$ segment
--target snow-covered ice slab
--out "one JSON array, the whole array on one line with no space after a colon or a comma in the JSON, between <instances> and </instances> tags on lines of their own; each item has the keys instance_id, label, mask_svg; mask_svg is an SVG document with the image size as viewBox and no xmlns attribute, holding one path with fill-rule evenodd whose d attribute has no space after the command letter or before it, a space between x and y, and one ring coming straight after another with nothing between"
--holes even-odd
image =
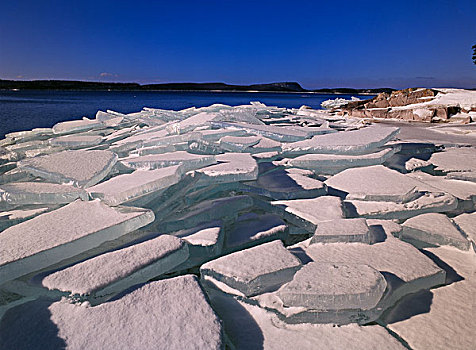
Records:
<instances>
[{"instance_id":1,"label":"snow-covered ice slab","mask_svg":"<svg viewBox=\"0 0 476 350\"><path fill-rule=\"evenodd\" d=\"M71 304L63 300L52 304L49 308L51 315L51 320L58 329L58 336L64 340L67 348L72 350L95 349L223 349L223 344L221 323L208 303L195 277L191 275L186 275L178 277L149 283L116 300L93 307L83 305Z\"/></svg>"},{"instance_id":2,"label":"snow-covered ice slab","mask_svg":"<svg viewBox=\"0 0 476 350\"><path fill-rule=\"evenodd\" d=\"M136 170L132 173L119 175L87 189L93 198L99 198L107 204L114 206L137 199L143 196L169 187L179 182L182 175L181 165L177 165L153 170Z\"/></svg>"},{"instance_id":3,"label":"snow-covered ice slab","mask_svg":"<svg viewBox=\"0 0 476 350\"><path fill-rule=\"evenodd\" d=\"M0 212L0 232L7 228L11 226L15 225L39 215L49 210L50 208L42 206L38 208L38 207L26 209L24 208L5 211Z\"/></svg>"},{"instance_id":4,"label":"snow-covered ice slab","mask_svg":"<svg viewBox=\"0 0 476 350\"><path fill-rule=\"evenodd\" d=\"M167 127L167 131L171 134L183 134L202 126L209 125L214 120L220 117L219 113L209 112L201 112L185 119L179 122L171 124Z\"/></svg>"},{"instance_id":5,"label":"snow-covered ice slab","mask_svg":"<svg viewBox=\"0 0 476 350\"><path fill-rule=\"evenodd\" d=\"M230 136L225 136L220 139L219 143L222 148L228 151L233 152L243 152L247 148L253 146L257 144L261 141L261 137L255 136L246 136L242 137Z\"/></svg>"},{"instance_id":6,"label":"snow-covered ice slab","mask_svg":"<svg viewBox=\"0 0 476 350\"><path fill-rule=\"evenodd\" d=\"M80 120L67 121L58 123L54 125L52 129L54 134L58 134L75 133L103 127L103 124L97 120L90 120L86 118Z\"/></svg>"},{"instance_id":7,"label":"snow-covered ice slab","mask_svg":"<svg viewBox=\"0 0 476 350\"><path fill-rule=\"evenodd\" d=\"M162 232L168 232L177 231L183 229L191 228L198 224L228 217L232 217L236 216L238 212L249 208L253 206L253 201L251 197L244 195L227 197L203 201L198 203L187 209L185 214L180 213L167 217L167 221L159 223L157 227Z\"/></svg>"},{"instance_id":8,"label":"snow-covered ice slab","mask_svg":"<svg viewBox=\"0 0 476 350\"><path fill-rule=\"evenodd\" d=\"M294 274L301 267L301 262L284 247L281 241L278 240L247 249L236 252L222 257L204 264L200 269L202 280L206 281L208 277L225 284L233 289L237 290L247 296L258 294L274 289L291 280Z\"/></svg>"},{"instance_id":9,"label":"snow-covered ice slab","mask_svg":"<svg viewBox=\"0 0 476 350\"><path fill-rule=\"evenodd\" d=\"M163 235L156 238L118 250L103 254L49 275L42 280L43 286L51 290L56 289L74 294L85 295L95 298L102 298L112 296L136 284L142 283L168 272L185 261L189 257L188 247L182 239L173 236Z\"/></svg>"},{"instance_id":10,"label":"snow-covered ice slab","mask_svg":"<svg viewBox=\"0 0 476 350\"><path fill-rule=\"evenodd\" d=\"M288 154L323 153L340 154L361 154L374 152L378 148L384 145L398 134L400 128L390 127L385 127L373 126L357 130L345 132L340 132L329 134L313 136L312 139L285 144L283 144L283 153Z\"/></svg>"},{"instance_id":11,"label":"snow-covered ice slab","mask_svg":"<svg viewBox=\"0 0 476 350\"><path fill-rule=\"evenodd\" d=\"M97 246L106 241L117 238L126 233L137 229L148 224L154 220L154 215L152 211L138 208L112 208L99 201L93 201L85 202L78 200L59 209L38 216L32 219L9 228L0 233L0 281L7 281L44 268Z\"/></svg>"},{"instance_id":12,"label":"snow-covered ice slab","mask_svg":"<svg viewBox=\"0 0 476 350\"><path fill-rule=\"evenodd\" d=\"M245 182L243 185L244 190L255 193L278 200L283 199L312 198L323 195L327 193L327 188L324 183L316 179L297 173L291 173L282 169L278 169L258 176L257 180Z\"/></svg>"},{"instance_id":13,"label":"snow-covered ice slab","mask_svg":"<svg viewBox=\"0 0 476 350\"><path fill-rule=\"evenodd\" d=\"M400 203L404 203L414 199L418 196L418 189L422 184L417 181L398 172L381 165L367 167L347 169L325 181L326 185L335 189L348 193L345 199L352 199L368 201L386 201Z\"/></svg>"},{"instance_id":14,"label":"snow-covered ice slab","mask_svg":"<svg viewBox=\"0 0 476 350\"><path fill-rule=\"evenodd\" d=\"M448 149L443 152L439 152L433 153L429 160L429 162L436 166L435 170L444 172L449 173L453 176L457 176L457 173L472 173L476 172L476 149L472 147L462 147L460 148L452 148Z\"/></svg>"},{"instance_id":15,"label":"snow-covered ice slab","mask_svg":"<svg viewBox=\"0 0 476 350\"><path fill-rule=\"evenodd\" d=\"M310 232L314 232L316 229L319 223L330 220L341 219L345 217L341 200L339 197L331 196L322 196L317 198L276 201L271 202L272 210L280 214L283 218L297 226L305 228Z\"/></svg>"},{"instance_id":16,"label":"snow-covered ice slab","mask_svg":"<svg viewBox=\"0 0 476 350\"><path fill-rule=\"evenodd\" d=\"M403 230L399 236L405 240L421 242L437 245L450 245L463 250L469 249L470 242L465 238L454 224L446 215L437 213L428 213L412 217L403 223Z\"/></svg>"},{"instance_id":17,"label":"snow-covered ice slab","mask_svg":"<svg viewBox=\"0 0 476 350\"><path fill-rule=\"evenodd\" d=\"M301 168L314 170L319 173L324 174L335 174L341 171L349 168L364 167L381 164L383 163L398 151L397 146L392 148L387 148L378 152L362 155L342 155L320 154L310 154L302 155L288 161L286 162L291 166Z\"/></svg>"},{"instance_id":18,"label":"snow-covered ice slab","mask_svg":"<svg viewBox=\"0 0 476 350\"><path fill-rule=\"evenodd\" d=\"M226 153L215 156L215 158L218 164L207 166L196 171L202 175L199 182L200 183L211 183L209 184L232 182L254 180L258 177L258 166L256 161L249 154L243 153Z\"/></svg>"},{"instance_id":19,"label":"snow-covered ice slab","mask_svg":"<svg viewBox=\"0 0 476 350\"><path fill-rule=\"evenodd\" d=\"M60 183L71 183L76 186L81 187L89 187L97 183L107 176L110 171L117 161L117 155L112 152L105 150L94 150L92 151L78 150L68 151L22 160L18 163L18 167L35 176L41 177L48 181Z\"/></svg>"},{"instance_id":20,"label":"snow-covered ice slab","mask_svg":"<svg viewBox=\"0 0 476 350\"><path fill-rule=\"evenodd\" d=\"M0 206L4 204L11 206L17 206L33 204L58 204L69 203L79 198L83 200L87 200L87 195L84 190L70 185L63 185L50 183L34 182L17 182L0 185Z\"/></svg>"},{"instance_id":21,"label":"snow-covered ice slab","mask_svg":"<svg viewBox=\"0 0 476 350\"><path fill-rule=\"evenodd\" d=\"M325 310L360 309L367 310L375 307L382 297L387 284L380 272L367 265L311 262L301 268L294 276L292 281L282 286L277 293L280 298L286 307L304 307L315 310Z\"/></svg>"},{"instance_id":22,"label":"snow-covered ice slab","mask_svg":"<svg viewBox=\"0 0 476 350\"><path fill-rule=\"evenodd\" d=\"M352 207L356 215L371 219L392 219L401 220L422 214L436 212L449 212L455 210L458 205L457 199L449 194L443 193L426 193L416 199L405 203L386 202L378 201L352 200L345 201L345 204Z\"/></svg>"},{"instance_id":23,"label":"snow-covered ice slab","mask_svg":"<svg viewBox=\"0 0 476 350\"><path fill-rule=\"evenodd\" d=\"M318 224L318 226L311 240L311 244L316 243L354 242L371 243L371 239L370 230L364 218L357 218L355 219L341 219L323 222Z\"/></svg>"},{"instance_id":24,"label":"snow-covered ice slab","mask_svg":"<svg viewBox=\"0 0 476 350\"><path fill-rule=\"evenodd\" d=\"M454 222L459 228L467 237L468 239L472 241L473 248L476 252L476 212L474 212L469 214L467 213L462 214L454 218L453 219Z\"/></svg>"},{"instance_id":25,"label":"snow-covered ice slab","mask_svg":"<svg viewBox=\"0 0 476 350\"><path fill-rule=\"evenodd\" d=\"M59 137L50 139L49 143L53 146L59 146L67 148L79 148L90 147L98 145L102 142L103 138L98 135L68 135Z\"/></svg>"},{"instance_id":26,"label":"snow-covered ice slab","mask_svg":"<svg viewBox=\"0 0 476 350\"><path fill-rule=\"evenodd\" d=\"M161 154L153 154L144 156L124 158L119 162L131 168L138 169L148 169L150 170L182 164L183 166L183 171L188 171L197 169L216 163L214 155L198 155L189 153L185 151L178 151L174 152Z\"/></svg>"},{"instance_id":27,"label":"snow-covered ice slab","mask_svg":"<svg viewBox=\"0 0 476 350\"><path fill-rule=\"evenodd\" d=\"M450 247L427 248L427 250L449 265L462 278L450 284L431 290L431 306L422 313L403 318L398 317L400 309L398 303L392 313L397 314L397 320L389 318L387 327L403 339L413 349L473 349L476 339L474 328L474 293L476 286L475 272L476 256L473 251L466 252ZM412 306L416 303L410 299L410 305L403 303L401 311L406 312Z\"/></svg>"},{"instance_id":28,"label":"snow-covered ice slab","mask_svg":"<svg viewBox=\"0 0 476 350\"><path fill-rule=\"evenodd\" d=\"M226 240L226 248L229 250L236 250L242 248L248 247L267 241L278 239L284 239L287 228L286 224L278 215L272 214L266 214L260 215L252 213L248 213L238 217L233 226L227 233Z\"/></svg>"}]
</instances>

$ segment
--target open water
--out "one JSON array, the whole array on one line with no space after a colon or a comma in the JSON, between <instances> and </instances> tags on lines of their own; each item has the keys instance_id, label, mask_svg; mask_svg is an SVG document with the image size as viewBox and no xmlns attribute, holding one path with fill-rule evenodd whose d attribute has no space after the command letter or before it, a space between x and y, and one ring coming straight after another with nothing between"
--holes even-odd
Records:
<instances>
[{"instance_id":1,"label":"open water","mask_svg":"<svg viewBox=\"0 0 476 350\"><path fill-rule=\"evenodd\" d=\"M292 108L298 108L304 104L316 109L321 109L320 104L325 100L339 97L349 99L354 96L364 99L372 97L367 95L346 95L299 93L236 92L205 92L193 91L189 92L161 91L34 91L30 90L10 91L0 91L0 137L4 138L5 134L14 131L30 130L34 128L45 127L51 127L55 124L62 121L80 119L84 117L94 118L97 111L110 109L118 112L127 113L140 111L144 107L178 110L194 106L199 107L207 106L216 103L220 103L234 106L248 104L252 101L259 101L267 105Z\"/></svg>"}]
</instances>

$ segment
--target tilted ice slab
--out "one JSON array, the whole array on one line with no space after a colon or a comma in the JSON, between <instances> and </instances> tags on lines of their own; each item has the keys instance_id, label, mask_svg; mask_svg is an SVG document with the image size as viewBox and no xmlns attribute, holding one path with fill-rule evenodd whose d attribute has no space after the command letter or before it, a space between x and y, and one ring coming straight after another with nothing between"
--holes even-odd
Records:
<instances>
[{"instance_id":1,"label":"tilted ice slab","mask_svg":"<svg viewBox=\"0 0 476 350\"><path fill-rule=\"evenodd\" d=\"M243 152L247 148L253 146L257 144L261 141L261 138L257 136L246 136L242 137L230 136L225 136L220 139L219 143L222 148L228 151L233 152Z\"/></svg>"},{"instance_id":2,"label":"tilted ice slab","mask_svg":"<svg viewBox=\"0 0 476 350\"><path fill-rule=\"evenodd\" d=\"M273 171L258 176L257 180L253 181L249 181L243 184L244 190L247 191L257 193L277 200L282 199L311 198L326 194L327 188L323 182L298 173L291 173L281 169Z\"/></svg>"},{"instance_id":3,"label":"tilted ice slab","mask_svg":"<svg viewBox=\"0 0 476 350\"><path fill-rule=\"evenodd\" d=\"M91 151L79 150L67 151L23 160L18 163L18 167L35 176L38 176L52 182L63 183L71 183L76 186L81 187L89 187L101 181L110 171L117 161L117 155L112 152L105 150L95 150Z\"/></svg>"},{"instance_id":4,"label":"tilted ice slab","mask_svg":"<svg viewBox=\"0 0 476 350\"><path fill-rule=\"evenodd\" d=\"M85 202L78 200L52 212L46 213L32 219L9 228L0 233L0 281L7 281L37 270L44 268L97 246L106 241L117 238L126 233L132 231L148 224L154 220L154 215L152 211L138 208L112 208L99 201L93 201Z\"/></svg>"},{"instance_id":5,"label":"tilted ice slab","mask_svg":"<svg viewBox=\"0 0 476 350\"><path fill-rule=\"evenodd\" d=\"M257 163L249 154L243 153L226 153L215 156L215 160L219 163L218 164L205 167L196 171L202 175L199 182L200 183L221 183L241 181L252 180L256 179L258 176L258 167Z\"/></svg>"},{"instance_id":6,"label":"tilted ice slab","mask_svg":"<svg viewBox=\"0 0 476 350\"><path fill-rule=\"evenodd\" d=\"M147 169L151 170L181 164L183 165L183 171L195 170L215 163L215 157L212 155L198 155L189 153L185 151L177 151L175 152L160 154L155 154L144 156L126 158L121 160L121 163L131 168L138 169Z\"/></svg>"},{"instance_id":7,"label":"tilted ice slab","mask_svg":"<svg viewBox=\"0 0 476 350\"><path fill-rule=\"evenodd\" d=\"M234 250L255 245L267 241L278 239L284 239L284 236L287 229L287 225L278 215L272 214L266 214L260 215L252 213L248 213L238 217L233 226L227 233L226 238L226 246L228 250Z\"/></svg>"},{"instance_id":8,"label":"tilted ice slab","mask_svg":"<svg viewBox=\"0 0 476 350\"><path fill-rule=\"evenodd\" d=\"M369 228L364 218L358 218L354 219L340 219L319 223L317 228L311 240L311 244L316 243L354 242L371 243L371 237Z\"/></svg>"},{"instance_id":9,"label":"tilted ice slab","mask_svg":"<svg viewBox=\"0 0 476 350\"><path fill-rule=\"evenodd\" d=\"M40 207L38 208L32 208L24 209L26 208L4 211L0 212L0 232L7 228L11 226L15 225L39 215L51 209L47 207Z\"/></svg>"},{"instance_id":10,"label":"tilted ice slab","mask_svg":"<svg viewBox=\"0 0 476 350\"><path fill-rule=\"evenodd\" d=\"M458 216L453 219L454 222L465 235L472 241L473 248L476 252L476 212L470 213L472 214L465 213Z\"/></svg>"},{"instance_id":11,"label":"tilted ice slab","mask_svg":"<svg viewBox=\"0 0 476 350\"><path fill-rule=\"evenodd\" d=\"M465 238L454 224L446 215L437 213L426 213L409 219L403 223L403 230L400 235L400 237L406 240L424 242L437 245L450 245L466 251L469 247L470 242Z\"/></svg>"},{"instance_id":12,"label":"tilted ice slab","mask_svg":"<svg viewBox=\"0 0 476 350\"><path fill-rule=\"evenodd\" d=\"M208 303L204 294L195 276L190 275L178 277L149 283L116 300L93 307L83 305L71 304L65 301L56 302L50 306L51 320L58 330L58 336L64 340L67 348L72 350L95 349L215 349L223 349L222 330L221 323Z\"/></svg>"},{"instance_id":13,"label":"tilted ice slab","mask_svg":"<svg viewBox=\"0 0 476 350\"><path fill-rule=\"evenodd\" d=\"M167 127L167 131L171 134L183 134L205 125L210 125L211 122L219 117L220 117L219 113L209 112L201 112L185 119L179 122L171 124Z\"/></svg>"},{"instance_id":14,"label":"tilted ice slab","mask_svg":"<svg viewBox=\"0 0 476 350\"><path fill-rule=\"evenodd\" d=\"M143 283L153 278L161 275L171 270L183 262L188 258L188 247L182 239L173 236L163 235L156 238L118 250L103 254L49 275L42 280L43 286L51 290L55 289L80 295L90 295L96 298L111 296L136 284Z\"/></svg>"},{"instance_id":15,"label":"tilted ice slab","mask_svg":"<svg viewBox=\"0 0 476 350\"><path fill-rule=\"evenodd\" d=\"M103 138L98 135L67 135L59 137L50 139L49 143L53 146L59 146L67 148L79 148L95 146L101 143Z\"/></svg>"},{"instance_id":16,"label":"tilted ice slab","mask_svg":"<svg viewBox=\"0 0 476 350\"><path fill-rule=\"evenodd\" d=\"M311 137L315 133L331 133L336 131L330 129L324 130L320 130L317 128L311 128L289 127L286 128L277 126L267 125L260 125L240 123L222 122L215 122L212 124L221 127L228 127L240 129L245 130L250 133L255 134L261 135L263 136L279 142L294 142L306 139Z\"/></svg>"},{"instance_id":17,"label":"tilted ice slab","mask_svg":"<svg viewBox=\"0 0 476 350\"><path fill-rule=\"evenodd\" d=\"M97 128L103 127L102 123L96 120L90 120L85 118L82 120L77 120L61 122L54 125L52 129L53 129L54 134L59 134L74 133L81 132Z\"/></svg>"},{"instance_id":18,"label":"tilted ice slab","mask_svg":"<svg viewBox=\"0 0 476 350\"><path fill-rule=\"evenodd\" d=\"M360 309L367 310L375 307L382 297L387 284L381 273L368 265L352 264L330 263L311 262L301 268L294 276L292 281L282 286L277 293L279 297L287 307L304 307L315 310L325 310Z\"/></svg>"},{"instance_id":19,"label":"tilted ice slab","mask_svg":"<svg viewBox=\"0 0 476 350\"><path fill-rule=\"evenodd\" d=\"M363 167L381 164L383 163L397 152L400 148L394 147L392 148L387 148L378 152L362 155L341 155L319 154L308 154L299 156L286 162L288 165L300 168L315 170L316 171L323 174L334 174L339 172L348 168Z\"/></svg>"},{"instance_id":20,"label":"tilted ice slab","mask_svg":"<svg viewBox=\"0 0 476 350\"><path fill-rule=\"evenodd\" d=\"M12 206L26 205L31 204L56 204L69 203L79 198L83 200L87 200L87 195L84 190L70 185L63 185L50 183L34 182L17 182L0 185L0 205L5 204Z\"/></svg>"},{"instance_id":21,"label":"tilted ice slab","mask_svg":"<svg viewBox=\"0 0 476 350\"><path fill-rule=\"evenodd\" d=\"M418 196L418 188L423 185L419 182L396 171L381 165L367 167L347 169L325 181L326 185L335 189L348 193L345 199L354 199L368 201L386 201L400 203L404 203L414 199Z\"/></svg>"},{"instance_id":22,"label":"tilted ice slab","mask_svg":"<svg viewBox=\"0 0 476 350\"><path fill-rule=\"evenodd\" d=\"M211 278L225 284L247 296L258 294L271 290L291 280L294 274L301 265L300 261L285 248L281 241L274 241L251 248L243 250L230 254L209 262L201 266L200 271L203 280Z\"/></svg>"},{"instance_id":23,"label":"tilted ice slab","mask_svg":"<svg viewBox=\"0 0 476 350\"><path fill-rule=\"evenodd\" d=\"M401 203L378 201L350 200L346 200L345 204L350 207L355 211L354 215L356 215L367 218L380 219L394 219L401 220L422 214L436 212L449 212L454 210L458 207L458 202L456 198L449 194L443 193L425 193L416 199L405 203Z\"/></svg>"},{"instance_id":24,"label":"tilted ice slab","mask_svg":"<svg viewBox=\"0 0 476 350\"><path fill-rule=\"evenodd\" d=\"M93 198L99 198L107 204L115 206L138 198L147 194L167 188L179 182L182 175L181 164L154 170L136 170L132 173L119 175L87 189Z\"/></svg>"},{"instance_id":25,"label":"tilted ice slab","mask_svg":"<svg viewBox=\"0 0 476 350\"><path fill-rule=\"evenodd\" d=\"M201 135L201 139L211 142L218 141L223 137L228 136L245 136L247 131L243 130L239 130L231 128L228 129L217 129L199 130L195 132L202 134Z\"/></svg>"},{"instance_id":26,"label":"tilted ice slab","mask_svg":"<svg viewBox=\"0 0 476 350\"><path fill-rule=\"evenodd\" d=\"M373 126L357 130L344 132L339 132L330 134L313 136L312 139L285 144L283 144L283 153L292 154L319 153L344 154L357 154L370 153L382 146L396 136L400 128L390 127L385 127Z\"/></svg>"},{"instance_id":27,"label":"tilted ice slab","mask_svg":"<svg viewBox=\"0 0 476 350\"><path fill-rule=\"evenodd\" d=\"M253 154L257 153L270 152L281 152L281 143L265 137L261 137L260 141L257 144L247 148L245 151Z\"/></svg>"},{"instance_id":28,"label":"tilted ice slab","mask_svg":"<svg viewBox=\"0 0 476 350\"><path fill-rule=\"evenodd\" d=\"M193 227L198 224L223 218L236 216L239 211L250 208L253 204L253 201L251 197L244 195L228 197L203 201L192 206L183 214L178 214L167 217L167 221L158 224L158 228L163 232L170 232Z\"/></svg>"},{"instance_id":29,"label":"tilted ice slab","mask_svg":"<svg viewBox=\"0 0 476 350\"><path fill-rule=\"evenodd\" d=\"M271 202L272 210L280 214L286 220L298 226L306 229L310 232L314 232L316 229L319 223L326 221L345 218L341 200L339 197L331 196L316 197L318 198L275 201Z\"/></svg>"}]
</instances>

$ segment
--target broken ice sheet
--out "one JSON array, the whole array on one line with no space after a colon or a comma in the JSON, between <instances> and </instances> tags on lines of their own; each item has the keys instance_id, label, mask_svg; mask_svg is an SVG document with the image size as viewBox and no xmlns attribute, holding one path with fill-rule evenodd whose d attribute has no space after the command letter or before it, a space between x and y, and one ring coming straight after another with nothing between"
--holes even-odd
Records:
<instances>
[{"instance_id":1,"label":"broken ice sheet","mask_svg":"<svg viewBox=\"0 0 476 350\"><path fill-rule=\"evenodd\" d=\"M205 282L209 277L225 284L247 296L258 294L274 289L291 280L293 275L301 265L301 262L284 247L281 241L278 240L247 249L236 252L211 261L201 266L200 271L202 278Z\"/></svg>"},{"instance_id":2,"label":"broken ice sheet","mask_svg":"<svg viewBox=\"0 0 476 350\"><path fill-rule=\"evenodd\" d=\"M451 220L446 215L437 213L427 213L410 218L402 224L403 230L400 235L400 237L406 240L421 242L437 245L450 245L463 250L468 250L470 242L465 238Z\"/></svg>"},{"instance_id":3,"label":"broken ice sheet","mask_svg":"<svg viewBox=\"0 0 476 350\"><path fill-rule=\"evenodd\" d=\"M284 219L297 226L304 228L310 232L314 232L320 222L345 218L341 199L339 197L331 196L322 196L317 198L289 200L276 201L272 201L270 206L266 207L273 211L280 214Z\"/></svg>"},{"instance_id":4,"label":"broken ice sheet","mask_svg":"<svg viewBox=\"0 0 476 350\"><path fill-rule=\"evenodd\" d=\"M170 152L172 153L157 154L135 157L131 157L123 159L119 162L129 167L135 169L147 169L151 170L175 165L182 164L184 172L197 169L216 163L214 155L198 155L189 153L185 151Z\"/></svg>"},{"instance_id":5,"label":"broken ice sheet","mask_svg":"<svg viewBox=\"0 0 476 350\"><path fill-rule=\"evenodd\" d=\"M85 118L82 120L77 120L61 122L54 125L52 129L53 129L54 134L58 134L75 133L103 127L102 123L96 120L92 120Z\"/></svg>"},{"instance_id":6,"label":"broken ice sheet","mask_svg":"<svg viewBox=\"0 0 476 350\"><path fill-rule=\"evenodd\" d=\"M311 240L311 244L316 243L354 242L371 243L371 235L370 230L364 218L357 218L353 219L340 219L319 223L317 228Z\"/></svg>"},{"instance_id":7,"label":"broken ice sheet","mask_svg":"<svg viewBox=\"0 0 476 350\"><path fill-rule=\"evenodd\" d=\"M99 184L88 188L87 190L93 198L99 198L107 204L114 206L123 203L138 199L140 197L153 192L167 188L179 182L181 178L182 172L181 165L177 165L153 170L136 170L132 173L119 175Z\"/></svg>"},{"instance_id":8,"label":"broken ice sheet","mask_svg":"<svg viewBox=\"0 0 476 350\"><path fill-rule=\"evenodd\" d=\"M228 151L233 152L242 152L249 147L253 146L257 144L261 141L261 137L255 136L245 136L241 137L231 136L225 136L220 139L219 143L222 148Z\"/></svg>"},{"instance_id":9,"label":"broken ice sheet","mask_svg":"<svg viewBox=\"0 0 476 350\"><path fill-rule=\"evenodd\" d=\"M312 262L302 267L294 276L292 281L282 286L277 293L280 298L286 307L304 307L316 310L324 310L361 309L367 310L375 307L382 297L387 285L383 276L375 269L367 265Z\"/></svg>"},{"instance_id":10,"label":"broken ice sheet","mask_svg":"<svg viewBox=\"0 0 476 350\"><path fill-rule=\"evenodd\" d=\"M188 257L188 246L179 238L167 235L162 235L156 238L121 249L103 254L49 275L42 280L42 284L49 289L56 289L81 295L91 295L96 298L115 294L137 284L146 282L171 270L185 261Z\"/></svg>"},{"instance_id":11,"label":"broken ice sheet","mask_svg":"<svg viewBox=\"0 0 476 350\"><path fill-rule=\"evenodd\" d=\"M253 181L248 181L243 184L244 190L279 200L280 199L314 198L314 197L326 194L327 190L326 185L322 182L313 178L297 173L291 173L282 169L277 169L258 176L257 180Z\"/></svg>"},{"instance_id":12,"label":"broken ice sheet","mask_svg":"<svg viewBox=\"0 0 476 350\"><path fill-rule=\"evenodd\" d=\"M97 246L103 242L117 238L126 233L146 225L154 220L154 215L152 211L138 208L112 208L99 201L93 201L85 202L78 200L58 209L38 216L27 221L11 227L0 233L0 281L7 281L54 264Z\"/></svg>"},{"instance_id":13,"label":"broken ice sheet","mask_svg":"<svg viewBox=\"0 0 476 350\"><path fill-rule=\"evenodd\" d=\"M31 174L46 179L44 180L60 183L71 183L76 186L81 187L89 187L97 183L107 176L117 160L117 156L112 152L105 150L96 150L92 151L78 150L68 151L22 160L18 164L19 168L26 171Z\"/></svg>"},{"instance_id":14,"label":"broken ice sheet","mask_svg":"<svg viewBox=\"0 0 476 350\"><path fill-rule=\"evenodd\" d=\"M343 192L347 193L346 199L355 199L367 201L386 201L391 202L404 203L414 199L418 196L418 188L424 185L419 182L396 171L380 165L365 167L347 169L325 181L326 185Z\"/></svg>"},{"instance_id":15,"label":"broken ice sheet","mask_svg":"<svg viewBox=\"0 0 476 350\"><path fill-rule=\"evenodd\" d=\"M256 162L249 154L237 153L226 153L224 154L216 155L215 158L218 164L205 167L196 171L202 175L200 178L199 184L208 183L212 184L217 183L233 182L249 180L253 180L257 178L258 174L258 166Z\"/></svg>"},{"instance_id":16,"label":"broken ice sheet","mask_svg":"<svg viewBox=\"0 0 476 350\"><path fill-rule=\"evenodd\" d=\"M53 341L47 336L52 336L51 332L33 335L33 339L41 339L49 345L53 342L72 350L93 349L154 349L158 348L177 349L224 349L223 331L221 323L210 306L196 278L192 274L179 277L147 283L115 300L93 307L86 304L71 304L64 300L52 303L46 303L45 309L36 307L38 302L31 303L28 308L21 308L15 315L15 319L1 325L0 333L8 336L1 339L0 346L10 344L14 347L24 339L22 335L25 329L37 329L39 313L32 311L40 309L47 313L49 322L55 329ZM18 327L19 322L24 326Z\"/></svg>"},{"instance_id":17,"label":"broken ice sheet","mask_svg":"<svg viewBox=\"0 0 476 350\"><path fill-rule=\"evenodd\" d=\"M476 212L472 212L474 213L464 213L452 219L455 223L464 234L472 241L473 248L476 252Z\"/></svg>"},{"instance_id":18,"label":"broken ice sheet","mask_svg":"<svg viewBox=\"0 0 476 350\"><path fill-rule=\"evenodd\" d=\"M83 134L81 135L68 135L50 139L49 143L53 146L59 146L67 148L81 148L95 146L101 143L103 138L98 135L87 135Z\"/></svg>"},{"instance_id":19,"label":"broken ice sheet","mask_svg":"<svg viewBox=\"0 0 476 350\"><path fill-rule=\"evenodd\" d=\"M293 159L288 160L287 164L295 167L314 170L319 173L324 174L334 174L339 172L348 168L364 167L381 164L383 163L397 152L399 148L387 148L380 151L373 153L355 156L356 155L342 155L320 154L308 154L299 156Z\"/></svg>"},{"instance_id":20,"label":"broken ice sheet","mask_svg":"<svg viewBox=\"0 0 476 350\"><path fill-rule=\"evenodd\" d=\"M87 200L87 195L85 191L79 188L69 185L63 185L50 183L36 182L17 182L0 185L0 205L16 206L32 204L56 204L69 203L79 198L83 200Z\"/></svg>"}]
</instances>

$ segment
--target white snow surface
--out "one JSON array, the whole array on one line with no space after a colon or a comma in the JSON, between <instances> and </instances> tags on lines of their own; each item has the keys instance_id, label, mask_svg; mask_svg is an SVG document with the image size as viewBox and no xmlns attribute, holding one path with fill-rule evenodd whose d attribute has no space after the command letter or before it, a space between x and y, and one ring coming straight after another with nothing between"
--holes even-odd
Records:
<instances>
[{"instance_id":1,"label":"white snow surface","mask_svg":"<svg viewBox=\"0 0 476 350\"><path fill-rule=\"evenodd\" d=\"M221 349L223 345L221 323L208 303L195 277L191 275L187 275L149 283L119 299L93 307L71 304L65 301L53 303L49 308L51 319L58 329L58 336L64 340L68 349L74 350L93 349L194 349Z\"/></svg>"}]
</instances>

